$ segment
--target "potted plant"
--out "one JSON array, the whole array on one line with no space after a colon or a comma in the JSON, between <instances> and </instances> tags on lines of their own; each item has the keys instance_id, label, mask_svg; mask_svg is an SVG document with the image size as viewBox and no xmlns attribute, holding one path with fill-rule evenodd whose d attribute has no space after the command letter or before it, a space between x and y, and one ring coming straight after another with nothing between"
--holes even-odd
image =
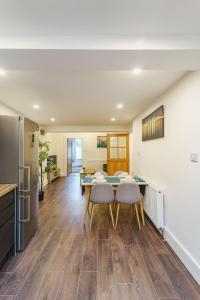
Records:
<instances>
[{"instance_id":1,"label":"potted plant","mask_svg":"<svg viewBox=\"0 0 200 300\"><path fill-rule=\"evenodd\" d=\"M39 144L39 158L40 176L40 184L39 199L40 201L43 200L44 196L43 186L44 182L44 178L46 171L45 164L46 160L49 155L49 142L45 141L46 142L40 141Z\"/></svg>"},{"instance_id":2,"label":"potted plant","mask_svg":"<svg viewBox=\"0 0 200 300\"><path fill-rule=\"evenodd\" d=\"M47 166L46 165L45 171L47 174L48 183L50 184L51 182L51 175L56 169L56 164L52 161L50 161Z\"/></svg>"}]
</instances>

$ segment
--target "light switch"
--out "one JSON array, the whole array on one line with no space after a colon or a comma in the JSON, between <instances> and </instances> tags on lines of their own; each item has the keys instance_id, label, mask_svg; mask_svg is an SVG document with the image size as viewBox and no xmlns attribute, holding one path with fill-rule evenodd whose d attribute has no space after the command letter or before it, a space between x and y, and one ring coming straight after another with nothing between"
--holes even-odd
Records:
<instances>
[{"instance_id":1,"label":"light switch","mask_svg":"<svg viewBox=\"0 0 200 300\"><path fill-rule=\"evenodd\" d=\"M190 161L193 162L198 162L199 160L199 153L191 153L190 157Z\"/></svg>"}]
</instances>

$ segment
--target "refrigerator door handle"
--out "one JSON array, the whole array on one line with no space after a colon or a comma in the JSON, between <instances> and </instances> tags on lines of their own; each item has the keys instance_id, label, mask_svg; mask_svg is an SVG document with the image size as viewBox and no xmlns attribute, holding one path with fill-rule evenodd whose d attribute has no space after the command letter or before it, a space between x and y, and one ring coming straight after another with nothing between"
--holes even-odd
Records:
<instances>
[{"instance_id":1,"label":"refrigerator door handle","mask_svg":"<svg viewBox=\"0 0 200 300\"><path fill-rule=\"evenodd\" d=\"M24 167L20 167L20 169L27 170L28 175L27 180L27 189L21 190L18 191L28 193L30 192L30 185L31 171L31 167L29 166L22 166Z\"/></svg>"},{"instance_id":2,"label":"refrigerator door handle","mask_svg":"<svg viewBox=\"0 0 200 300\"><path fill-rule=\"evenodd\" d=\"M24 219L21 218L21 213L20 211L20 216L19 221L25 223L30 221L30 195L20 195L20 201L23 200L23 202L27 201L27 217ZM24 204L23 206L19 205L21 206L19 207L24 207Z\"/></svg>"}]
</instances>

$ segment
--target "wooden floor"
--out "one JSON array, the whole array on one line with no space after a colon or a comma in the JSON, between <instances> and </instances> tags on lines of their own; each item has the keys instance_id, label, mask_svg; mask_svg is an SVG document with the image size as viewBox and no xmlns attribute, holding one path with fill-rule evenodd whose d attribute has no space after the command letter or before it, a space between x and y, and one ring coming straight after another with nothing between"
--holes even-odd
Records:
<instances>
[{"instance_id":1,"label":"wooden floor","mask_svg":"<svg viewBox=\"0 0 200 300\"><path fill-rule=\"evenodd\" d=\"M22 300L41 299L70 299L87 300L91 299L106 300L118 299L122 300L131 299L143 300L160 299L176 299L195 300L200 299L200 289L180 262L162 241L149 223L139 231L132 210L123 207L119 217L119 225L117 230L112 230L108 207L96 208L92 230L87 225L85 229L82 224L85 199L81 195L78 175L73 175L67 178L61 178L52 183L46 192L46 197L40 207L40 226L39 230L25 251L10 260L5 266L0 274L0 299L9 300L18 299Z\"/></svg>"}]
</instances>

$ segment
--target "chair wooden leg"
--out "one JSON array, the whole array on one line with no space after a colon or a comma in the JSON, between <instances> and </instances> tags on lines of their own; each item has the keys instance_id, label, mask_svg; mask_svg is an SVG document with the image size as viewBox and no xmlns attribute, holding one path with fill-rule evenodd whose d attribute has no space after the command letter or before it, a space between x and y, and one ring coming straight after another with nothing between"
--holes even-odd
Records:
<instances>
[{"instance_id":1,"label":"chair wooden leg","mask_svg":"<svg viewBox=\"0 0 200 300\"><path fill-rule=\"evenodd\" d=\"M142 195L140 195L140 208L142 219L143 226L145 226L144 212L143 208Z\"/></svg>"},{"instance_id":2,"label":"chair wooden leg","mask_svg":"<svg viewBox=\"0 0 200 300\"><path fill-rule=\"evenodd\" d=\"M84 225L86 224L87 210L88 212L90 200L88 196L87 198L84 212Z\"/></svg>"},{"instance_id":3,"label":"chair wooden leg","mask_svg":"<svg viewBox=\"0 0 200 300\"><path fill-rule=\"evenodd\" d=\"M116 217L115 230L117 227L118 220L119 212L120 204L118 202L117 206L117 210Z\"/></svg>"},{"instance_id":4,"label":"chair wooden leg","mask_svg":"<svg viewBox=\"0 0 200 300\"><path fill-rule=\"evenodd\" d=\"M141 229L139 217L138 211L137 204L133 205L135 206L135 210L137 218L138 226L141 231Z\"/></svg>"},{"instance_id":5,"label":"chair wooden leg","mask_svg":"<svg viewBox=\"0 0 200 300\"><path fill-rule=\"evenodd\" d=\"M90 224L90 228L91 228L93 219L94 209L94 205L95 207L94 203L92 203L91 214Z\"/></svg>"},{"instance_id":6,"label":"chair wooden leg","mask_svg":"<svg viewBox=\"0 0 200 300\"><path fill-rule=\"evenodd\" d=\"M111 218L112 222L113 228L115 228L114 220L113 216L112 207L111 203L109 203L109 206Z\"/></svg>"},{"instance_id":7,"label":"chair wooden leg","mask_svg":"<svg viewBox=\"0 0 200 300\"><path fill-rule=\"evenodd\" d=\"M91 216L92 206L92 202L89 201L88 209L88 213L90 217Z\"/></svg>"}]
</instances>

